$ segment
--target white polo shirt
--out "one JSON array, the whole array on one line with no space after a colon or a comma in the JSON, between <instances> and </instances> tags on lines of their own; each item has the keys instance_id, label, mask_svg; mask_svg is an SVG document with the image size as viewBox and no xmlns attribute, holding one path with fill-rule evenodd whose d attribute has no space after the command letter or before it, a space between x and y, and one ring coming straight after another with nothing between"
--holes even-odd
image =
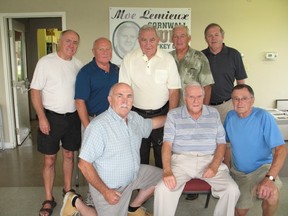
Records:
<instances>
[{"instance_id":1,"label":"white polo shirt","mask_svg":"<svg viewBox=\"0 0 288 216\"><path fill-rule=\"evenodd\" d=\"M129 84L132 88L134 92L134 106L141 109L151 109L155 110L160 108L164 106L169 99L169 89L181 89L181 83L179 75L175 61L171 54L168 53L159 49L157 51L155 55L149 61L147 56L143 54L141 49L136 49L129 53L125 56L121 65L119 75L119 82L123 82Z\"/></svg>"},{"instance_id":2,"label":"white polo shirt","mask_svg":"<svg viewBox=\"0 0 288 216\"><path fill-rule=\"evenodd\" d=\"M42 99L43 107L58 113L63 114L68 112L72 112L76 111L75 103L74 99L75 89L75 84L76 76L82 66L82 64L79 60L74 57L70 60L65 60L61 58L55 53L51 53L46 56L42 57L38 62L36 66L31 84L32 89L40 90L42 95Z\"/></svg>"}]
</instances>

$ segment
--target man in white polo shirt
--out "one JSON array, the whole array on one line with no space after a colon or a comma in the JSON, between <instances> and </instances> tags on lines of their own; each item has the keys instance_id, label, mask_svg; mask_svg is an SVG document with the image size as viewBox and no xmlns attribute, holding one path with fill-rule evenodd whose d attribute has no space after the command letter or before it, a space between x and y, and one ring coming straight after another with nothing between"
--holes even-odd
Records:
<instances>
[{"instance_id":1,"label":"man in white polo shirt","mask_svg":"<svg viewBox=\"0 0 288 216\"><path fill-rule=\"evenodd\" d=\"M134 101L132 110L135 111L144 118L149 118L167 114L168 110L172 109L177 107L179 102L179 90L181 87L181 83L176 64L174 58L168 53L157 48L158 44L160 40L154 27L150 25L145 25L140 28L138 36L138 40L140 48L128 53L124 58L120 68L119 77L119 82L124 82L130 85L134 92ZM141 148L140 151L142 164L149 164L149 160L151 144L152 143L154 153L155 163L156 166L162 168L161 151L163 139L163 128L158 128L160 129L153 130L148 138L142 140Z\"/></svg>"},{"instance_id":2,"label":"man in white polo shirt","mask_svg":"<svg viewBox=\"0 0 288 216\"><path fill-rule=\"evenodd\" d=\"M64 182L63 195L67 192L72 190L72 176L74 161L74 152L80 148L81 142L81 125L79 117L76 110L74 98L75 79L78 72L83 64L77 59L73 57L77 51L80 39L79 34L72 30L67 30L62 32L60 38L58 46L58 51L50 54L40 59L36 66L31 85L31 99L39 121L38 140L37 139L38 151L44 155L43 177L45 192L46 196L39 213L40 216L51 215L56 204L53 195L53 185L55 177L55 165L61 141L62 145Z\"/></svg>"}]
</instances>

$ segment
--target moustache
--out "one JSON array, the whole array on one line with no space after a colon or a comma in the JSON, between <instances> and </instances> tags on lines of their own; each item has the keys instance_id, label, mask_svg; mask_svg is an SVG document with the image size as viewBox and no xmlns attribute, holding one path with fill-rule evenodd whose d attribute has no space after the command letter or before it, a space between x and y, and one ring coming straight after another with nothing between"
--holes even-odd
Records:
<instances>
[{"instance_id":1,"label":"moustache","mask_svg":"<svg viewBox=\"0 0 288 216\"><path fill-rule=\"evenodd\" d=\"M128 108L128 105L126 104L122 104L121 103L120 108Z\"/></svg>"}]
</instances>

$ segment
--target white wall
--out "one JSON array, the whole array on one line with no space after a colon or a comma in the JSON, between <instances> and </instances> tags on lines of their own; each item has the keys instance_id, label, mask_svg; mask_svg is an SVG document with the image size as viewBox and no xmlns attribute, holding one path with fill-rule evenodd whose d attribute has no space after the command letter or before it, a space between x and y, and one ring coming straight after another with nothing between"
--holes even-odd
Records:
<instances>
[{"instance_id":1,"label":"white wall","mask_svg":"<svg viewBox=\"0 0 288 216\"><path fill-rule=\"evenodd\" d=\"M288 70L288 42L287 38L288 32L287 24L288 18L288 0L223 0L205 0L201 1L193 0L179 0L175 1L169 0L148 0L144 1L126 0L87 0L78 1L76 0L65 0L43 1L39 4L34 0L1 0L0 5L0 13L8 13L49 12L62 11L66 12L67 28L75 29L81 35L81 42L77 56L80 59L84 62L90 61L92 55L91 50L93 41L99 36L109 37L109 7L150 7L191 8L192 18L191 22L192 40L191 47L201 50L207 46L204 40L203 32L205 27L211 22L215 22L221 25L225 31L225 44L237 49L244 54L244 61L248 74L247 82L255 89L256 99L255 105L265 107L275 107L275 99L284 99L288 98L288 78L287 74ZM4 72L2 66L3 61L2 53L0 53L0 103L2 107L4 115L4 130L6 135L5 117L6 107L4 82ZM266 51L274 51L278 53L278 57L276 61L264 61L263 56ZM0 42L0 50L3 46Z\"/></svg>"}]
</instances>

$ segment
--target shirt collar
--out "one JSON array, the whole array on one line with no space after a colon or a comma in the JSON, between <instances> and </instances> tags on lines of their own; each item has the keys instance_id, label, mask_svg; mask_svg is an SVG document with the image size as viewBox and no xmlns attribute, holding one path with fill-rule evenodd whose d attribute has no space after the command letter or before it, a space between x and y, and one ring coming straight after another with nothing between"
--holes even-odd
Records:
<instances>
[{"instance_id":1,"label":"shirt collar","mask_svg":"<svg viewBox=\"0 0 288 216\"><path fill-rule=\"evenodd\" d=\"M96 62L95 57L93 57L92 61L93 67L97 67L96 68L105 72L106 72L106 71L99 67ZM109 60L110 69L111 71L111 63Z\"/></svg>"},{"instance_id":2,"label":"shirt collar","mask_svg":"<svg viewBox=\"0 0 288 216\"><path fill-rule=\"evenodd\" d=\"M157 48L157 50L155 54L149 61L154 58L156 57L161 58L163 57L163 53L161 52L159 48ZM142 57L144 61L148 61L148 57L144 54L143 53L140 47L139 50L138 55L142 56Z\"/></svg>"},{"instance_id":3,"label":"shirt collar","mask_svg":"<svg viewBox=\"0 0 288 216\"><path fill-rule=\"evenodd\" d=\"M189 47L188 50L185 55L181 60L187 58L191 58L191 56L195 53L195 49L194 49L189 46L187 47ZM177 63L179 62L177 54L176 49L170 52L170 53L174 58Z\"/></svg>"},{"instance_id":4,"label":"shirt collar","mask_svg":"<svg viewBox=\"0 0 288 216\"><path fill-rule=\"evenodd\" d=\"M227 54L228 53L228 49L226 45L225 44L224 42L223 45L222 50L218 53L216 55L223 54ZM208 46L208 51L210 55L215 55L214 52L213 54Z\"/></svg>"}]
</instances>

